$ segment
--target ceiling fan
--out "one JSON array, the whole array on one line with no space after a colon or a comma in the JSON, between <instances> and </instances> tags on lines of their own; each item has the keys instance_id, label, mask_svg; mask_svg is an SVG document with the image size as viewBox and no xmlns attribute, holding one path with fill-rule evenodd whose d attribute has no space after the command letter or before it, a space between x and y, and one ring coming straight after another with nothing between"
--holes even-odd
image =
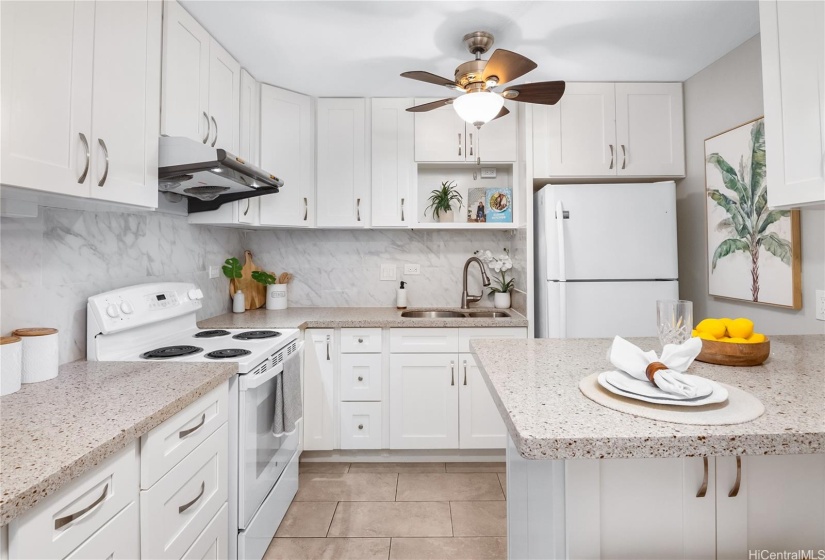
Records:
<instances>
[{"instance_id":1,"label":"ceiling fan","mask_svg":"<svg viewBox=\"0 0 825 560\"><path fill-rule=\"evenodd\" d=\"M463 41L475 58L456 67L454 81L425 71L404 72L400 76L442 86L464 94L456 98L449 98L408 108L409 112L427 112L451 104L461 118L479 128L485 123L508 114L509 110L503 106L505 99L529 103L553 105L560 100L565 90L565 81L542 82L510 86L498 93L495 88L523 76L537 67L535 62L517 53L503 49L496 49L488 60L482 60L481 56L493 46L494 38L492 34L484 31L475 31L464 36Z\"/></svg>"}]
</instances>

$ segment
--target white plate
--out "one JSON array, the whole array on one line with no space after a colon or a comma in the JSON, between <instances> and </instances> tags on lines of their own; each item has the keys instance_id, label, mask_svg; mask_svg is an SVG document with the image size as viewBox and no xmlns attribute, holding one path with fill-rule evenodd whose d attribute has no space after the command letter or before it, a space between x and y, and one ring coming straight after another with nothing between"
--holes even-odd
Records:
<instances>
[{"instance_id":1,"label":"white plate","mask_svg":"<svg viewBox=\"0 0 825 560\"><path fill-rule=\"evenodd\" d=\"M606 381L605 377L610 372L604 372L598 375L598 383L604 388L612 393L632 399L638 400L655 404L693 407L719 403L726 401L728 397L728 390L717 383L709 380L705 380L713 387L713 391L710 395L706 397L688 400L677 400L670 398L658 398L648 397L623 391L615 387Z\"/></svg>"},{"instance_id":2,"label":"white plate","mask_svg":"<svg viewBox=\"0 0 825 560\"><path fill-rule=\"evenodd\" d=\"M625 392L656 399L683 400L691 400L708 396L713 392L713 388L708 380L704 378L693 376L688 376L694 382L698 392L696 397L686 398L670 393L664 391L646 380L640 380L622 371L616 370L605 372L605 380L610 384L620 390Z\"/></svg>"}]
</instances>

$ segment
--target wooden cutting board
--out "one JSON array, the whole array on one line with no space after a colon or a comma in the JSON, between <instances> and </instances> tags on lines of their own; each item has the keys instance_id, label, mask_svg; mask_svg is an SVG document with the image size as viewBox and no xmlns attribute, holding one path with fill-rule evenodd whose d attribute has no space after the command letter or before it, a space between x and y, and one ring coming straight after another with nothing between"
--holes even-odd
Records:
<instances>
[{"instance_id":1,"label":"wooden cutting board","mask_svg":"<svg viewBox=\"0 0 825 560\"><path fill-rule=\"evenodd\" d=\"M230 295L233 296L239 290L244 293L245 305L245 309L257 309L265 306L266 294L266 287L253 279L251 275L253 271L263 270L253 263L251 252L247 250L244 254L245 260L242 270L242 277L238 279L233 279L230 283Z\"/></svg>"}]
</instances>

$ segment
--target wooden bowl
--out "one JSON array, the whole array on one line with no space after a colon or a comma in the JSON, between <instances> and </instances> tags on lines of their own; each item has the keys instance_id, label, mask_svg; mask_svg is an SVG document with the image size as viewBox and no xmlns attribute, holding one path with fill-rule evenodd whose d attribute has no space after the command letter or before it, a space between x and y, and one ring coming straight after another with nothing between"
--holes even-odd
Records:
<instances>
[{"instance_id":1,"label":"wooden bowl","mask_svg":"<svg viewBox=\"0 0 825 560\"><path fill-rule=\"evenodd\" d=\"M702 350L695 360L707 363L730 366L753 366L761 364L770 356L770 341L767 337L763 343L734 343L702 339Z\"/></svg>"}]
</instances>

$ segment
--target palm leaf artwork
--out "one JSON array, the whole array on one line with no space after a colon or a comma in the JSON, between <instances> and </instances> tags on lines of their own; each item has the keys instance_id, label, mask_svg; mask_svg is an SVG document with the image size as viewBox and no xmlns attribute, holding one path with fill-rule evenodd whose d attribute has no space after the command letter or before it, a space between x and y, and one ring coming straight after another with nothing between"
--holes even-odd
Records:
<instances>
[{"instance_id":1,"label":"palm leaf artwork","mask_svg":"<svg viewBox=\"0 0 825 560\"><path fill-rule=\"evenodd\" d=\"M717 224L716 229L728 236L714 250L711 263L711 274L716 268L719 260L740 251L750 255L751 261L751 299L755 302L759 301L759 266L760 250L763 249L790 267L793 253L791 242L781 237L774 231L768 231L769 227L783 218L790 216L790 210L767 210L767 186L765 180L765 137L764 119L760 119L753 124L750 133L750 157L741 156L737 170L718 153L710 153L706 161L719 171L723 186L718 188L708 188L707 195L719 207L727 213L727 217Z\"/></svg>"}]
</instances>

